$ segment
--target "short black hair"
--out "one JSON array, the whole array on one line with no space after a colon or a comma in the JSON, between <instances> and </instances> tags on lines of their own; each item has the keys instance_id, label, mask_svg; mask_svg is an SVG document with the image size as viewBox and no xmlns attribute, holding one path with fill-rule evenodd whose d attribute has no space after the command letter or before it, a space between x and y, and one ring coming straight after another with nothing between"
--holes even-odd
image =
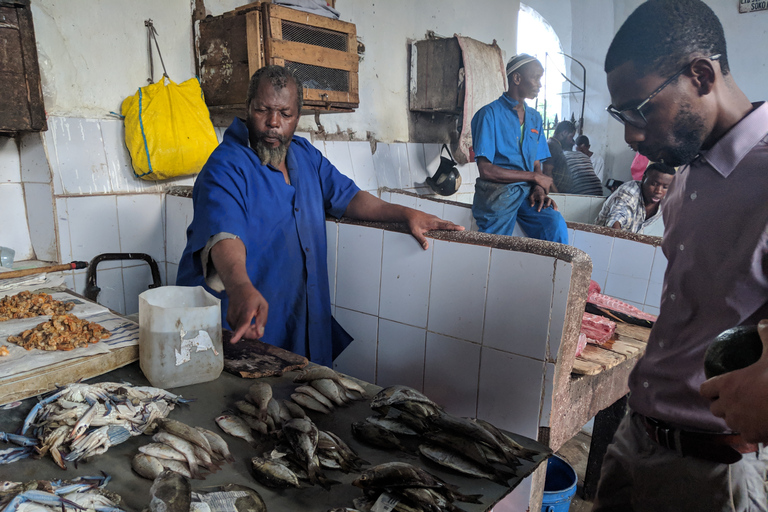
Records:
<instances>
[{"instance_id":1,"label":"short black hair","mask_svg":"<svg viewBox=\"0 0 768 512\"><path fill-rule=\"evenodd\" d=\"M589 146L590 144L589 138L585 135L579 135L575 140L575 144L578 146L582 145Z\"/></svg>"},{"instance_id":2,"label":"short black hair","mask_svg":"<svg viewBox=\"0 0 768 512\"><path fill-rule=\"evenodd\" d=\"M648 165L643 175L644 180L650 171L656 171L664 174L675 175L676 171L675 167L659 162L653 162Z\"/></svg>"},{"instance_id":3,"label":"short black hair","mask_svg":"<svg viewBox=\"0 0 768 512\"><path fill-rule=\"evenodd\" d=\"M555 128L554 135L558 135L564 132L576 132L576 128L573 122L565 120L567 121L562 121L557 124Z\"/></svg>"},{"instance_id":4,"label":"short black hair","mask_svg":"<svg viewBox=\"0 0 768 512\"><path fill-rule=\"evenodd\" d=\"M247 93L246 108L249 108L251 102L256 95L260 84L262 80L268 79L272 85L277 90L282 89L288 85L289 81L293 81L297 90L297 102L298 112L300 115L303 104L303 85L300 79L291 71L283 66L271 65L260 68L251 77Z\"/></svg>"},{"instance_id":5,"label":"short black hair","mask_svg":"<svg viewBox=\"0 0 768 512\"><path fill-rule=\"evenodd\" d=\"M724 33L722 25L712 9L700 0L648 0L640 5L627 19L616 34L609 48L605 59L604 70L609 73L626 62L632 61L639 73L645 75L654 72L662 76L671 76L695 56L707 57L719 54L720 67L723 75L727 75L729 71Z\"/></svg>"}]
</instances>

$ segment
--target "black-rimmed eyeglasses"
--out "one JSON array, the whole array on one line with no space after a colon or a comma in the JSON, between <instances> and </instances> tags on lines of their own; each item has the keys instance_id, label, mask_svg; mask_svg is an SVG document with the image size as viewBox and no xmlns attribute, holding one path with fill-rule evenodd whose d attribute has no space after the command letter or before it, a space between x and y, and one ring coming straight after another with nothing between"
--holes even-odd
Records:
<instances>
[{"instance_id":1,"label":"black-rimmed eyeglasses","mask_svg":"<svg viewBox=\"0 0 768 512\"><path fill-rule=\"evenodd\" d=\"M609 105L606 109L610 115L621 123L630 125L641 129L647 127L647 121L641 109L652 99L686 70L694 62L691 61L669 78L660 86L656 89L643 101L636 106L622 110L616 109L613 105ZM718 60L722 54L717 54L709 57L710 60Z\"/></svg>"}]
</instances>

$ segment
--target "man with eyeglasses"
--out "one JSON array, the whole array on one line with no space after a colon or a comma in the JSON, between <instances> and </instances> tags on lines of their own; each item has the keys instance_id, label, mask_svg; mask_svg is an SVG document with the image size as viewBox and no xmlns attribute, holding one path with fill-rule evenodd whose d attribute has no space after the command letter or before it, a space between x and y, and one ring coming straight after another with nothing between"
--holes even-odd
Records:
<instances>
[{"instance_id":1,"label":"man with eyeglasses","mask_svg":"<svg viewBox=\"0 0 768 512\"><path fill-rule=\"evenodd\" d=\"M716 398L718 392L701 396L698 389L705 380L703 366L705 349L716 335L733 326L754 324L768 316L768 103L750 103L730 74L723 28L713 11L700 0L650 0L640 5L619 29L606 55L605 68L611 100L610 114L624 125L626 143L651 160L681 167L667 194L664 207L665 232L662 247L667 263L658 319L652 330L644 357L638 362L629 379L629 412L622 422L605 457L593 511L768 511L765 483L766 451L737 433L710 411L710 398ZM768 410L768 403L755 402L757 409Z\"/></svg>"}]
</instances>

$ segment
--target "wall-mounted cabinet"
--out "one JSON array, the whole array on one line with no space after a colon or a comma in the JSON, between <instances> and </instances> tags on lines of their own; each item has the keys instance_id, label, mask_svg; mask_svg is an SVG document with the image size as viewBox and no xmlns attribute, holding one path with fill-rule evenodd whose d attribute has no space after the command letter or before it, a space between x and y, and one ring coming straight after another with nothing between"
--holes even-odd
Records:
<instances>
[{"instance_id":1,"label":"wall-mounted cabinet","mask_svg":"<svg viewBox=\"0 0 768 512\"><path fill-rule=\"evenodd\" d=\"M29 131L43 131L47 129L38 62L36 45L29 0L20 0L8 1L0 0L0 83L3 89L0 95L0 133L11 133Z\"/></svg>"},{"instance_id":2,"label":"wall-mounted cabinet","mask_svg":"<svg viewBox=\"0 0 768 512\"><path fill-rule=\"evenodd\" d=\"M265 64L283 65L292 70L304 85L304 114L318 112L350 112L359 106L358 85L358 62L356 28L353 24L268 3L246 6L218 17L210 17L200 21L197 48L198 66L205 99L212 114L243 114L250 75Z\"/></svg>"}]
</instances>

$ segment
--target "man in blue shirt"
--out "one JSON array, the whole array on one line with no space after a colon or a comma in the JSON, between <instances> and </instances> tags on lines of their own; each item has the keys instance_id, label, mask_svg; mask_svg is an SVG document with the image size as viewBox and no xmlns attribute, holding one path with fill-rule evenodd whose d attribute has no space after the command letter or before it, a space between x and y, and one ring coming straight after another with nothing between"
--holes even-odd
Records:
<instances>
[{"instance_id":1,"label":"man in blue shirt","mask_svg":"<svg viewBox=\"0 0 768 512\"><path fill-rule=\"evenodd\" d=\"M212 154L196 181L193 192L194 218L187 231L187 245L181 259L177 280L180 285L203 285L222 300L223 326L233 330L232 343L243 337L256 338L306 356L318 364L329 365L350 339L331 317L329 287L327 274L325 217L327 212L338 218L343 215L363 220L407 223L412 234L426 250L428 245L424 232L436 229L462 230L462 227L416 210L387 203L358 188L353 181L343 175L305 139L293 136L298 123L303 100L301 82L282 66L268 66L256 72L250 82L247 101L247 121L235 119L225 133L223 142Z\"/></svg>"},{"instance_id":2,"label":"man in blue shirt","mask_svg":"<svg viewBox=\"0 0 768 512\"><path fill-rule=\"evenodd\" d=\"M473 118L471 124L474 150L480 178L476 183L472 211L480 232L511 235L518 222L529 237L568 244L567 227L554 202L547 195L554 180L542 172L541 162L550 156L541 116L536 110L525 105L525 99L535 99L541 87L543 68L540 62L530 55L520 54L509 60L506 69L509 85L508 91L497 100L480 109Z\"/></svg>"}]
</instances>

